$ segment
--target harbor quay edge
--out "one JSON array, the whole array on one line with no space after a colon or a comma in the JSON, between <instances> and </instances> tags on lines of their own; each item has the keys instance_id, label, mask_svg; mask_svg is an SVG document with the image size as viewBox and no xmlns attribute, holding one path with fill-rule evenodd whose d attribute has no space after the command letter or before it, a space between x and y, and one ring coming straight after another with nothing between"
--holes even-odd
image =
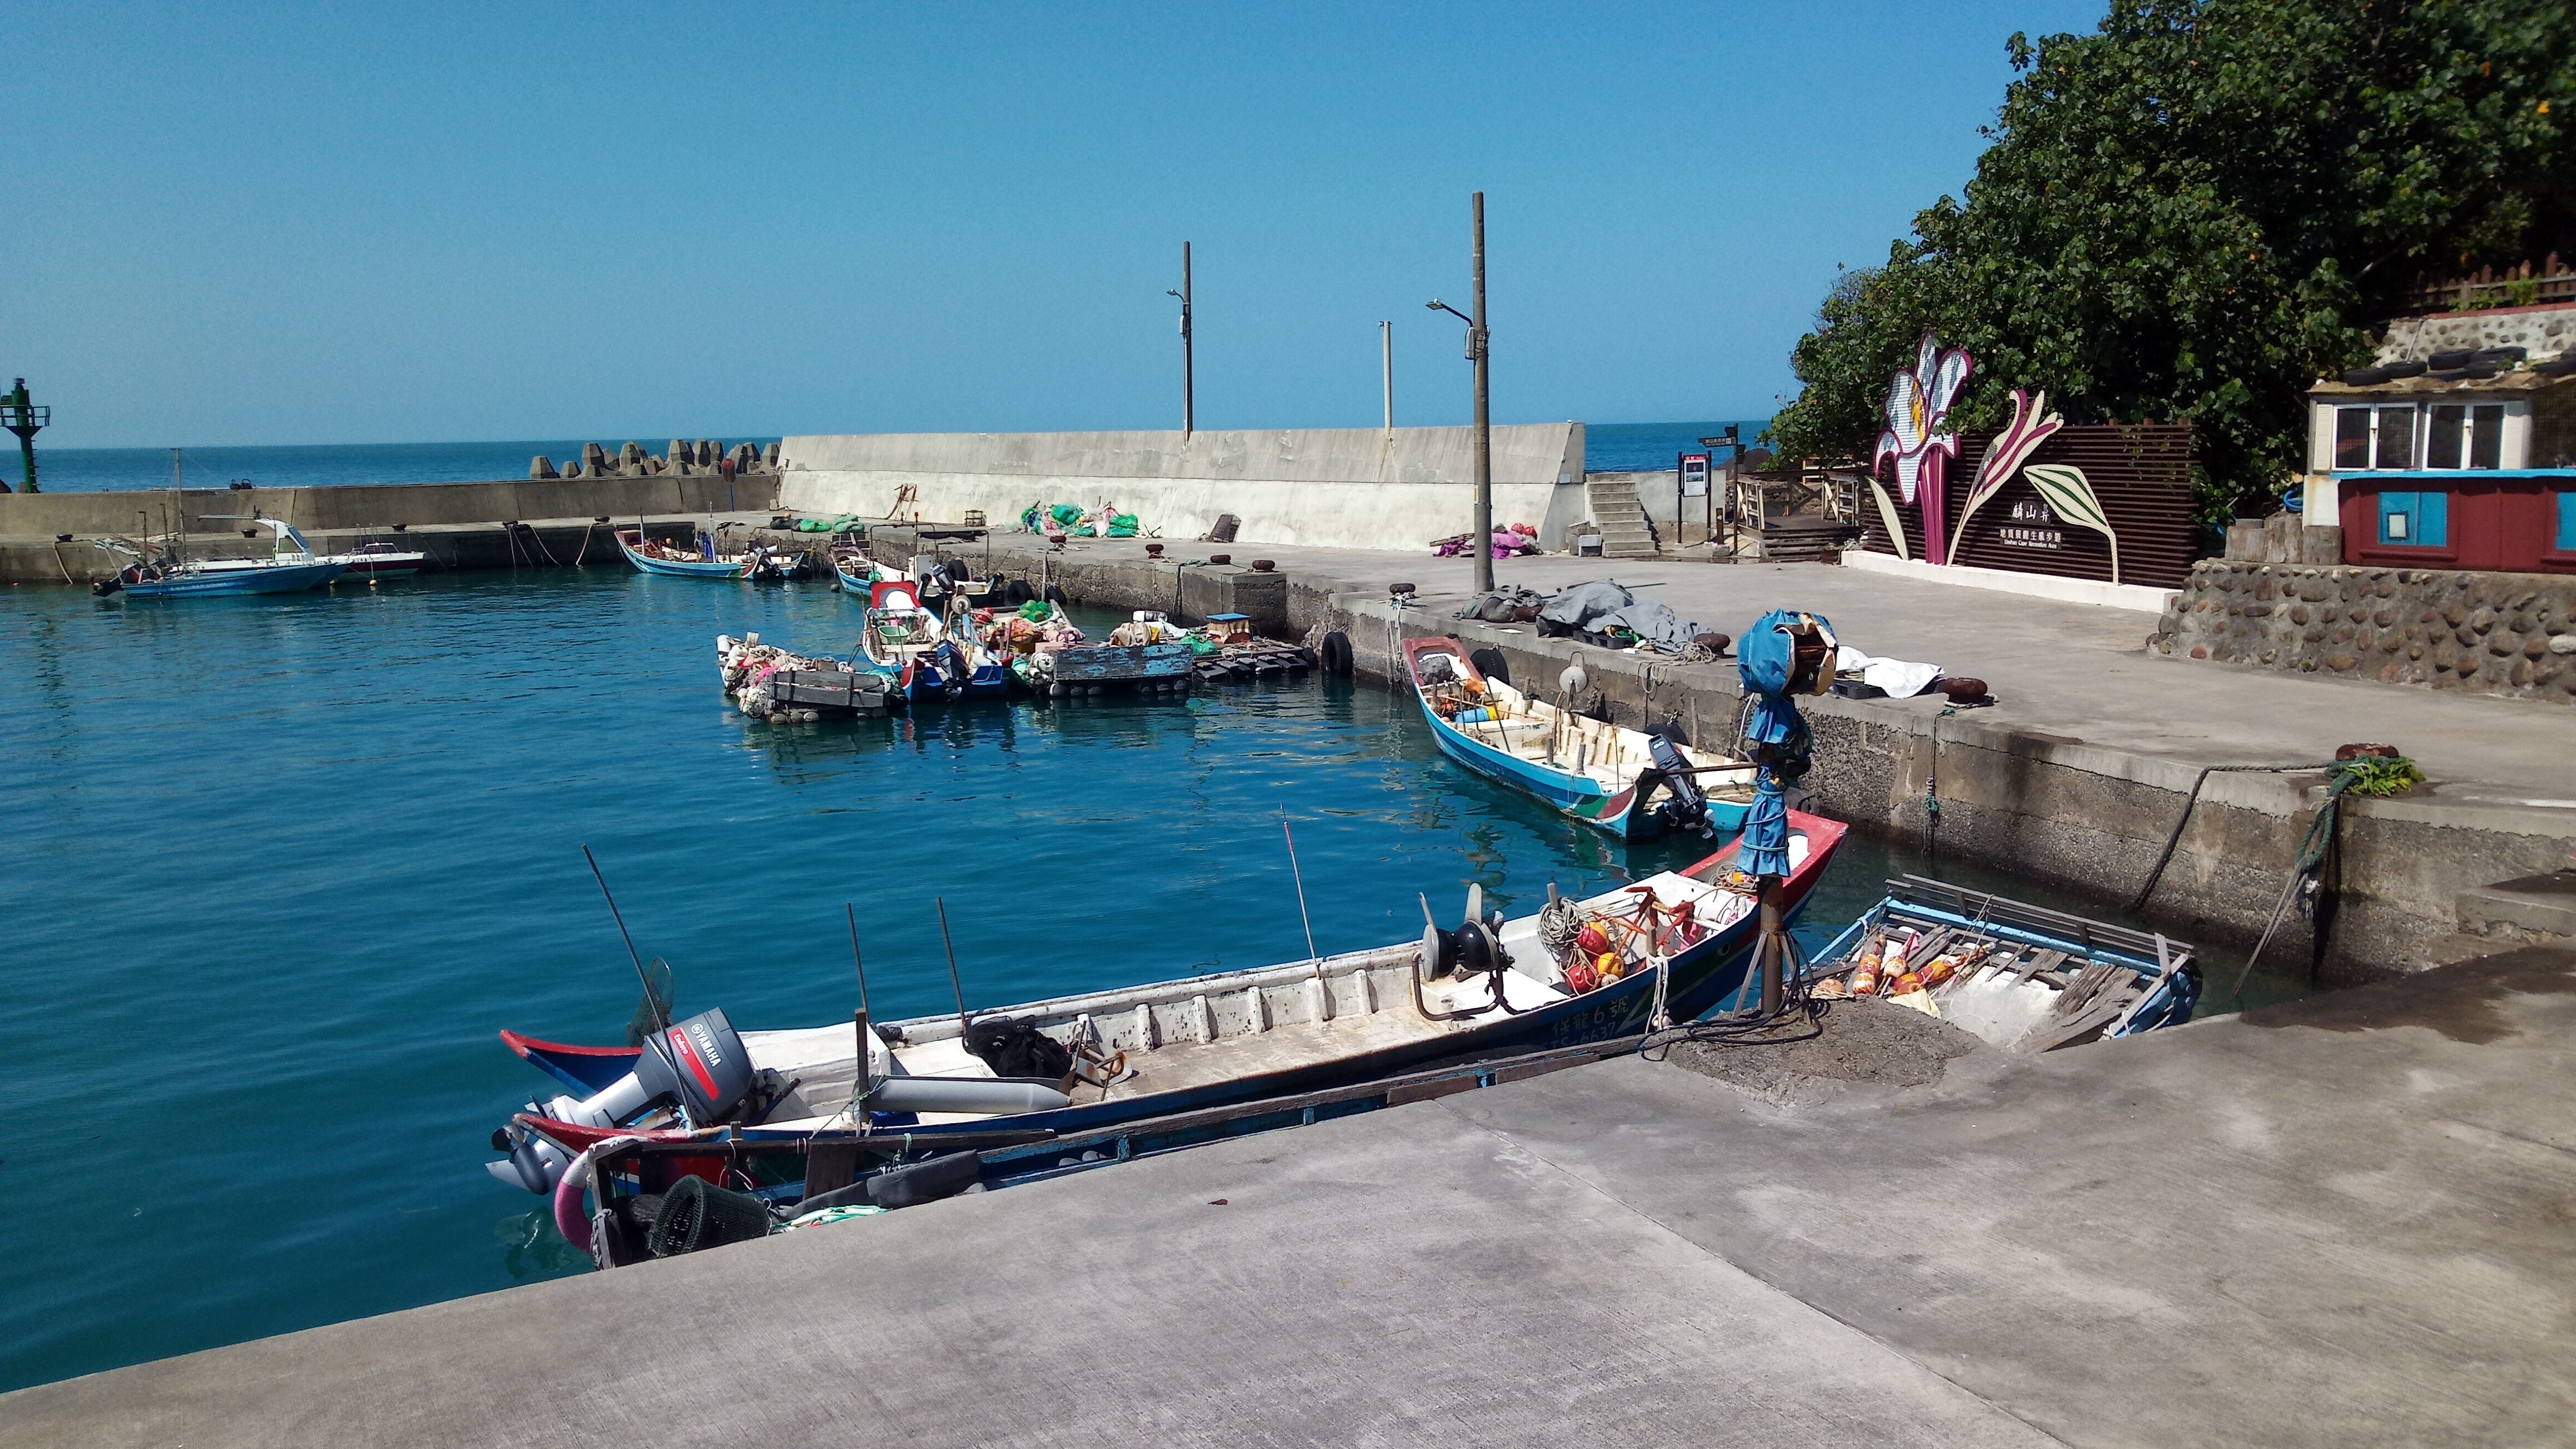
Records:
<instances>
[{"instance_id":1,"label":"harbor quay edge","mask_svg":"<svg viewBox=\"0 0 2576 1449\"><path fill-rule=\"evenodd\" d=\"M1889 702L1824 697L1801 703L1815 733L1818 766L1809 779L1819 809L1872 835L2053 885L2104 906L2124 906L2153 869L2203 763L2083 742L1962 715L1943 719ZM1396 677L1398 638L1453 633L1473 646L1498 650L1516 680L1549 681L1579 656L1615 723L1677 726L1694 739L1731 733L1743 695L1732 660L1688 666L1451 617L1446 607L1393 608L1383 586L1279 569L1252 571L1249 556L1272 547L1232 549L1239 561L1219 567L1055 552L1028 535L922 545L903 527L876 527L872 542L906 561L916 549L1059 585L1074 600L1105 607L1175 610L1187 617L1228 609L1294 638L1321 627L1346 633L1356 672L1381 682ZM2293 911L2264 956L2277 969L2309 968L2321 982L2350 983L2435 964L2460 931L2461 892L2561 866L2576 843L2576 814L2401 798L2343 803L2337 907L2320 953L2308 922ZM2324 792L2314 775L2215 774L2205 784L2145 916L2182 937L2249 947L2267 923Z\"/></svg>"}]
</instances>

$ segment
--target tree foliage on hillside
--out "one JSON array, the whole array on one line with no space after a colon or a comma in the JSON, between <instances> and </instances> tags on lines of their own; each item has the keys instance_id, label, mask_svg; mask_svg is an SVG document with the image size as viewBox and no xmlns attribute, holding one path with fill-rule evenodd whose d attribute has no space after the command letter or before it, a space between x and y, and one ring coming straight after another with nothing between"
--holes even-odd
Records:
<instances>
[{"instance_id":1,"label":"tree foliage on hillside","mask_svg":"<svg viewBox=\"0 0 2576 1449\"><path fill-rule=\"evenodd\" d=\"M1773 421L1769 435L1789 457L1867 454L1889 380L1927 329L1974 354L1978 368L1953 422L1970 428L1998 421L2011 388L2043 389L2071 421L2193 420L2212 514L2242 497L2275 492L2304 454L2304 391L2314 380L2367 358L2368 324L2397 314L2414 278L2576 249L2576 2L2544 0L2116 0L2097 33L2007 42L2017 72L1963 201L1940 198L1880 265L1842 274L1792 357L1804 394Z\"/></svg>"}]
</instances>

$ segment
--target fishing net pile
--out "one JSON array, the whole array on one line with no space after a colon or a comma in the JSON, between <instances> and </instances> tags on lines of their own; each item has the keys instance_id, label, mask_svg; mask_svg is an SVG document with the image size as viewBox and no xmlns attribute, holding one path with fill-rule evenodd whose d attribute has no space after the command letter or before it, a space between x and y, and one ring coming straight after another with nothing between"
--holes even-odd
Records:
<instances>
[{"instance_id":1,"label":"fishing net pile","mask_svg":"<svg viewBox=\"0 0 2576 1449\"><path fill-rule=\"evenodd\" d=\"M1117 512L1112 504L1104 502L1099 507L1087 510L1076 504L1062 503L1053 505L1033 504L1021 514L1020 531L1045 534L1056 538L1079 537L1134 538L1142 532L1137 514Z\"/></svg>"},{"instance_id":2,"label":"fishing net pile","mask_svg":"<svg viewBox=\"0 0 2576 1449\"><path fill-rule=\"evenodd\" d=\"M777 708L769 682L781 671L846 672L851 666L830 658L803 656L779 647L760 643L756 633L739 640L723 635L718 640L720 674L725 692L746 716L765 717Z\"/></svg>"},{"instance_id":3,"label":"fishing net pile","mask_svg":"<svg viewBox=\"0 0 2576 1449\"><path fill-rule=\"evenodd\" d=\"M987 649L1007 658L1023 669L1051 667L1054 653L1089 642L1084 632L1065 617L1060 607L1047 600L1032 600L1014 611L976 609L970 617L978 639Z\"/></svg>"}]
</instances>

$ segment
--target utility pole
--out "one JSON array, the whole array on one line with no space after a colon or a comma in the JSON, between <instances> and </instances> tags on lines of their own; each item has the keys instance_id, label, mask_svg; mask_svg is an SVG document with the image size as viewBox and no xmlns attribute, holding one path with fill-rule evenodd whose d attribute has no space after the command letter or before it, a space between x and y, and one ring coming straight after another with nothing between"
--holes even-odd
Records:
<instances>
[{"instance_id":1,"label":"utility pole","mask_svg":"<svg viewBox=\"0 0 2576 1449\"><path fill-rule=\"evenodd\" d=\"M1382 358L1382 385L1384 400L1384 426L1387 437L1391 442L1393 427L1391 345L1391 321L1381 321Z\"/></svg>"},{"instance_id":2,"label":"utility pole","mask_svg":"<svg viewBox=\"0 0 2576 1449\"><path fill-rule=\"evenodd\" d=\"M1490 424L1489 393L1489 336L1486 306L1484 196L1480 189L1472 195L1473 231L1473 314L1467 351L1474 364L1475 469L1474 546L1474 588L1479 595L1493 590Z\"/></svg>"},{"instance_id":3,"label":"utility pole","mask_svg":"<svg viewBox=\"0 0 2576 1449\"><path fill-rule=\"evenodd\" d=\"M1184 349L1184 435L1185 441L1194 433L1194 351L1192 317L1192 278L1191 243L1185 240L1183 244L1183 276L1181 290L1166 293L1179 299L1181 303L1179 330Z\"/></svg>"},{"instance_id":4,"label":"utility pole","mask_svg":"<svg viewBox=\"0 0 2576 1449\"><path fill-rule=\"evenodd\" d=\"M1473 233L1473 316L1463 313L1436 298L1426 304L1430 310L1446 312L1468 323L1466 356L1474 366L1475 484L1473 548L1475 561L1474 588L1479 594L1493 590L1489 373L1489 335L1485 320L1484 196L1480 190L1472 195Z\"/></svg>"}]
</instances>

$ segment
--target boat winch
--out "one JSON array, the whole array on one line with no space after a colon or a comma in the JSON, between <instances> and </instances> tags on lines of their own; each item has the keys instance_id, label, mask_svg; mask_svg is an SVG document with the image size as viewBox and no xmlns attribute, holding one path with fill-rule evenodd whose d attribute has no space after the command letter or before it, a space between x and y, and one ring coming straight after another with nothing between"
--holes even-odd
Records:
<instances>
[{"instance_id":1,"label":"boat winch","mask_svg":"<svg viewBox=\"0 0 2576 1449\"><path fill-rule=\"evenodd\" d=\"M1465 917L1457 928L1444 930L1436 924L1425 897L1420 897L1427 924L1413 981L1413 998L1417 1011L1429 1020L1452 1020L1480 1015L1498 1006L1515 1015L1521 1012L1508 1004L1503 978L1513 961L1499 939L1505 916L1499 909L1485 910L1480 884L1470 884ZM1492 998L1486 1005L1447 1011L1432 1011L1423 998L1422 988L1427 980L1450 976L1466 983L1483 976Z\"/></svg>"}]
</instances>

